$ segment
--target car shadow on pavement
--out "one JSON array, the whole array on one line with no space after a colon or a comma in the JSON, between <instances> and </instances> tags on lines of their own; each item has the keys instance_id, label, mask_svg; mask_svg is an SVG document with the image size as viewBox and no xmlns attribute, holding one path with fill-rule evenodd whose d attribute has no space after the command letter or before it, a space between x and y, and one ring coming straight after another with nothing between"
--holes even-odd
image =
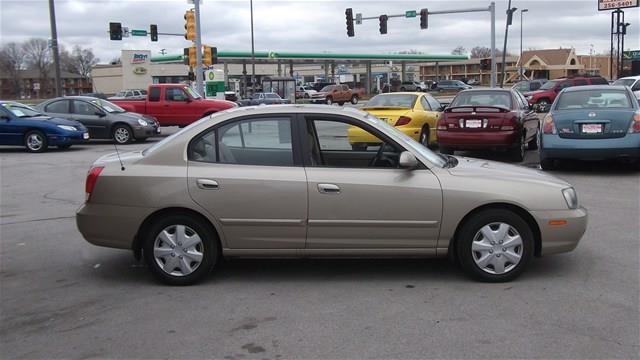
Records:
<instances>
[{"instance_id":1,"label":"car shadow on pavement","mask_svg":"<svg viewBox=\"0 0 640 360\"><path fill-rule=\"evenodd\" d=\"M564 160L557 162L555 170L548 172L553 173L558 173L562 172L566 173L592 175L595 173L610 174L627 174L640 173L640 160L636 160L636 162L629 160L614 160L592 161L570 160Z\"/></svg>"}]
</instances>

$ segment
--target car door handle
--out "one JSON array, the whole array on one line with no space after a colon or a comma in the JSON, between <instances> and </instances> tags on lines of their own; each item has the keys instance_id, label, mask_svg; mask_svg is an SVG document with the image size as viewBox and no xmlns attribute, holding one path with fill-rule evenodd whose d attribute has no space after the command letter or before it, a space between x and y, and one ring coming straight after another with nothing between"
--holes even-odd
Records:
<instances>
[{"instance_id":1,"label":"car door handle","mask_svg":"<svg viewBox=\"0 0 640 360\"><path fill-rule=\"evenodd\" d=\"M197 186L202 189L209 190L214 190L219 188L219 185L217 181L209 179L204 179L200 178L202 179L197 179Z\"/></svg>"},{"instance_id":2,"label":"car door handle","mask_svg":"<svg viewBox=\"0 0 640 360\"><path fill-rule=\"evenodd\" d=\"M316 186L318 186L318 190L320 193L331 194L336 194L340 193L340 187L334 184L321 183Z\"/></svg>"}]
</instances>

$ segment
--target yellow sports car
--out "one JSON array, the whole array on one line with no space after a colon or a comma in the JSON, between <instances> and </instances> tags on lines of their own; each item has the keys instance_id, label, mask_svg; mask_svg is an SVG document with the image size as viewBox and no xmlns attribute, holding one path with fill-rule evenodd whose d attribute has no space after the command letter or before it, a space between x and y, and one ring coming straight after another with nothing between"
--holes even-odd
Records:
<instances>
[{"instance_id":1,"label":"yellow sports car","mask_svg":"<svg viewBox=\"0 0 640 360\"><path fill-rule=\"evenodd\" d=\"M430 94L418 92L396 92L376 95L361 109L396 127L414 139L426 146L437 144L436 131L436 124L441 115L442 105ZM349 142L354 149L365 150L367 146L380 144L380 140L359 128L349 127L348 134Z\"/></svg>"}]
</instances>

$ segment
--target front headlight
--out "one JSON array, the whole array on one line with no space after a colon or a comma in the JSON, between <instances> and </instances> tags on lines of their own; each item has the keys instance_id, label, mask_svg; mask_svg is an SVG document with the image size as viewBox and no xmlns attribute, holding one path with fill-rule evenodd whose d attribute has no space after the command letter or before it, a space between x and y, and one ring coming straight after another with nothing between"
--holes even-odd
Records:
<instances>
[{"instance_id":1,"label":"front headlight","mask_svg":"<svg viewBox=\"0 0 640 360\"><path fill-rule=\"evenodd\" d=\"M570 209L576 209L578 206L578 201L577 194L574 188L570 188L564 189L563 188L562 193L569 208Z\"/></svg>"},{"instance_id":2,"label":"front headlight","mask_svg":"<svg viewBox=\"0 0 640 360\"><path fill-rule=\"evenodd\" d=\"M139 119L137 120L140 125L143 126L147 126L148 124L145 120L141 119Z\"/></svg>"},{"instance_id":3,"label":"front headlight","mask_svg":"<svg viewBox=\"0 0 640 360\"><path fill-rule=\"evenodd\" d=\"M74 126L66 125L56 125L60 128L64 130L71 131L77 131L77 130Z\"/></svg>"}]
</instances>

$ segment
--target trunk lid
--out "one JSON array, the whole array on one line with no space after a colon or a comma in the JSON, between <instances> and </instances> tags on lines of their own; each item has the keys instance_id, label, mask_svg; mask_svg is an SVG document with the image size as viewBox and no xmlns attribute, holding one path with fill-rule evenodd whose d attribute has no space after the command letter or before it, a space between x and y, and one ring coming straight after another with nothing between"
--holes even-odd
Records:
<instances>
[{"instance_id":1,"label":"trunk lid","mask_svg":"<svg viewBox=\"0 0 640 360\"><path fill-rule=\"evenodd\" d=\"M634 115L634 109L593 109L589 110L568 110L556 112L552 114L553 120L559 135L561 138L580 139L596 139L619 138L624 137L627 133Z\"/></svg>"},{"instance_id":2,"label":"trunk lid","mask_svg":"<svg viewBox=\"0 0 640 360\"><path fill-rule=\"evenodd\" d=\"M500 131L503 125L512 125L511 119L515 116L508 108L496 106L460 106L456 107L450 107L445 110L440 124L446 126L446 131L463 132L475 132Z\"/></svg>"},{"instance_id":3,"label":"trunk lid","mask_svg":"<svg viewBox=\"0 0 640 360\"><path fill-rule=\"evenodd\" d=\"M400 116L404 116L411 113L411 109L406 107L366 107L361 109L371 114L393 126L397 121Z\"/></svg>"}]
</instances>

